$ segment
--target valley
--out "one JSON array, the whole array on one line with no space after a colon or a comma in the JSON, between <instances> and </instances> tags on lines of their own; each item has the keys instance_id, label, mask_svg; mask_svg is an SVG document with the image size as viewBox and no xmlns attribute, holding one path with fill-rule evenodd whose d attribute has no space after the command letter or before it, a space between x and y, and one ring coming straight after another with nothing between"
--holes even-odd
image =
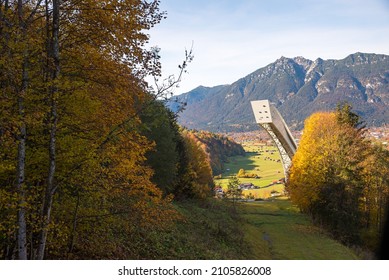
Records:
<instances>
[{"instance_id":1,"label":"valley","mask_svg":"<svg viewBox=\"0 0 389 280\"><path fill-rule=\"evenodd\" d=\"M242 185L253 184L255 189L243 189L242 194L244 198L237 206L237 212L240 218L239 222L245 243L247 258L254 259L312 259L359 259L360 257L352 250L332 239L326 231L312 224L311 220L298 209L284 194L284 184L279 182L284 175L278 152L274 146L256 141L245 141L242 145L246 151L246 155L229 157L220 179L215 179L216 186L220 186L224 191L227 189L228 181L232 176L236 176L241 168L248 174L255 174L258 178L238 178Z\"/></svg>"},{"instance_id":2,"label":"valley","mask_svg":"<svg viewBox=\"0 0 389 280\"><path fill-rule=\"evenodd\" d=\"M270 197L271 191L283 192L284 185L279 183L284 177L284 172L280 161L280 157L276 147L255 142L248 142L243 144L242 145L246 152L246 156L238 156L230 157L225 165L225 172L215 178L215 185L220 186L225 190L227 187L228 181L232 176L236 176L240 169L244 169L246 173L256 175L249 178L238 178L242 184L252 184L257 188L243 190L243 196L248 197L254 196L254 198L262 198L262 199Z\"/></svg>"}]
</instances>

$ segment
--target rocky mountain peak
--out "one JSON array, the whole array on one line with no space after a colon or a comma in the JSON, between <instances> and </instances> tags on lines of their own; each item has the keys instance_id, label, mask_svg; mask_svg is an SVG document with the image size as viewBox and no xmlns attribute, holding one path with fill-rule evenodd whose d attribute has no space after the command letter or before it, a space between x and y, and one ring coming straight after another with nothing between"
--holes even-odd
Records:
<instances>
[{"instance_id":1,"label":"rocky mountain peak","mask_svg":"<svg viewBox=\"0 0 389 280\"><path fill-rule=\"evenodd\" d=\"M252 73L230 85L208 88L199 88L175 98L189 101L185 111L180 115L179 120L182 124L190 128L202 129L214 131L240 131L257 129L250 105L251 100L268 99L276 105L286 121L293 128L302 128L304 119L316 111L334 109L339 102L345 101L351 104L356 112L361 115L367 125L371 124L380 125L388 122L389 118L389 56L363 53L356 53L339 60L330 59L326 60L319 58L314 61L300 57L291 58L281 57L274 62Z\"/></svg>"},{"instance_id":2,"label":"rocky mountain peak","mask_svg":"<svg viewBox=\"0 0 389 280\"><path fill-rule=\"evenodd\" d=\"M293 58L294 61L304 69L304 71L307 71L309 69L313 62L312 61L301 56L300 56Z\"/></svg>"}]
</instances>

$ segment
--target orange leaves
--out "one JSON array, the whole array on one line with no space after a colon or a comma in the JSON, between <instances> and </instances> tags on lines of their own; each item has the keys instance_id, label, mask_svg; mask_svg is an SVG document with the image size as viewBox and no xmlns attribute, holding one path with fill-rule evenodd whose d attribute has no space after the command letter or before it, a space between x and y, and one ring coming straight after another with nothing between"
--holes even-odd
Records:
<instances>
[{"instance_id":1,"label":"orange leaves","mask_svg":"<svg viewBox=\"0 0 389 280\"><path fill-rule=\"evenodd\" d=\"M210 195L213 186L213 182L212 171L210 165L209 157L203 149L202 146L203 144L196 138L194 134L188 131L183 131L184 142L185 152L187 158L186 167L186 172L183 174L181 174L182 178L179 184L181 184L180 188L181 196L200 198L204 198Z\"/></svg>"},{"instance_id":2,"label":"orange leaves","mask_svg":"<svg viewBox=\"0 0 389 280\"><path fill-rule=\"evenodd\" d=\"M15 234L16 213L12 190L16 171L17 140L15 134L22 120L27 126L26 155L26 202L28 237L28 248L32 248L31 258L37 244L34 235L42 229L42 221L45 215L41 211L44 200L43 188L46 184L49 158L55 161L56 167L54 178L52 220L49 227L48 255L63 258L69 250L74 255L77 248L86 249L90 245L95 245L94 249L103 248L98 253L82 254L96 257L105 250L120 248L124 239L130 239L140 232L165 228L177 217L171 203L171 197L163 197L163 193L151 180L154 171L146 164L146 153L154 148L155 143L139 133L141 122L139 115L152 99L146 90L143 79L148 72L158 73L160 65L151 63L151 56L143 47L149 37L144 32L162 18L158 8L158 2L150 3L136 0L90 1L58 1L61 14L59 25L59 59L52 54L47 45L49 35L56 28L51 24L53 13L48 14L46 23L45 5L36 5L38 12L33 15L24 39L10 27L18 25L18 19L10 12L6 14L11 24L8 30L0 20L0 110L0 201L6 208L0 208L0 217L7 222L7 228L1 221L0 234L9 229ZM55 136L56 146L55 160L48 153L50 110L55 102L58 123ZM28 89L18 92L23 69L28 69ZM18 95L24 98L25 118L18 117ZM0 240L0 248L15 247L12 240ZM35 8L34 1L22 1L26 11ZM111 243L105 247L104 232L107 232ZM53 75L53 66L59 66L60 75ZM93 237L100 241L94 244ZM55 93L49 94L54 87Z\"/></svg>"},{"instance_id":3,"label":"orange leaves","mask_svg":"<svg viewBox=\"0 0 389 280\"><path fill-rule=\"evenodd\" d=\"M335 113L326 113L316 113L309 117L305 122L305 126L301 140L297 151L293 159L290 171L290 178L289 189L292 199L300 202L303 209L309 208L309 205L319 199L320 186L329 180L328 176L332 176L331 171L336 161L339 147L338 139L341 132L341 128L337 122Z\"/></svg>"},{"instance_id":4,"label":"orange leaves","mask_svg":"<svg viewBox=\"0 0 389 280\"><path fill-rule=\"evenodd\" d=\"M383 172L385 164L380 165L377 163L384 163L378 159L384 154L373 147L370 142L364 138L363 131L357 128L359 119L357 115L349 111L351 107L338 108L337 113L315 113L305 121L305 128L297 151L292 161L287 189L293 202L297 204L301 210L309 214L317 221L330 230L339 239L346 242L354 242L359 239L360 230L366 225L370 226L372 222L379 223L375 217L379 216L377 208L373 204L383 204L383 189L388 186L388 181L384 184L379 178L388 178L387 169ZM380 188L380 195L377 194L377 188ZM370 214L377 210L373 216Z\"/></svg>"}]
</instances>

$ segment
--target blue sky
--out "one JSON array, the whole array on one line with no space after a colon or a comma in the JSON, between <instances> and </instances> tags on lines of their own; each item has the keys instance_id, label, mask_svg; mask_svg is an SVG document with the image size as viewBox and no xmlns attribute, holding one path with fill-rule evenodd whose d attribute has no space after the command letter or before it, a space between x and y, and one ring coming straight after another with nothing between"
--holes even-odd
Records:
<instances>
[{"instance_id":1,"label":"blue sky","mask_svg":"<svg viewBox=\"0 0 389 280\"><path fill-rule=\"evenodd\" d=\"M307 0L187 0L161 0L161 10L167 11L167 18L149 32L151 36L150 45L161 47L163 77L179 72L177 67L183 60L185 48L189 49L194 41L194 59L188 69L189 74L184 76L179 88L175 90L176 94L184 93L200 85L209 86L224 84L230 84L252 72L273 62L282 56L291 57L301 56L313 60L319 57L326 59L340 59L358 51L372 53L389 54L389 0L329 0L323 1Z\"/></svg>"}]
</instances>

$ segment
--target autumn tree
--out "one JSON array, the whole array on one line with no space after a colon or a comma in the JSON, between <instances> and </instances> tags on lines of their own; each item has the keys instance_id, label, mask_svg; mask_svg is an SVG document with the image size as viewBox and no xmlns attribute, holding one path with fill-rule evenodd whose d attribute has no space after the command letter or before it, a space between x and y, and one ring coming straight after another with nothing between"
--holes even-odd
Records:
<instances>
[{"instance_id":1,"label":"autumn tree","mask_svg":"<svg viewBox=\"0 0 389 280\"><path fill-rule=\"evenodd\" d=\"M242 194L242 190L240 187L240 182L238 178L234 176L228 180L227 190L226 193L226 197L232 199L234 209L236 208L236 204L237 200L241 198Z\"/></svg>"},{"instance_id":2,"label":"autumn tree","mask_svg":"<svg viewBox=\"0 0 389 280\"><path fill-rule=\"evenodd\" d=\"M361 202L361 206L363 213L361 223L363 240L368 246L372 250L378 251L380 245L379 242L381 240L385 224L387 217L389 197L389 151L384 148L381 143L373 143L369 149L368 155L363 163L362 178L364 184L363 195Z\"/></svg>"},{"instance_id":3,"label":"autumn tree","mask_svg":"<svg viewBox=\"0 0 389 280\"><path fill-rule=\"evenodd\" d=\"M315 221L324 225L331 229L337 237L348 241L352 241L358 238L358 230L360 214L359 201L362 191L362 187L359 183L360 173L360 164L363 160L365 155L365 145L363 139L353 127L339 123L335 113L316 113L306 120L304 132L298 150L294 156L287 188L293 202L299 205L301 210L311 215Z\"/></svg>"},{"instance_id":4,"label":"autumn tree","mask_svg":"<svg viewBox=\"0 0 389 280\"><path fill-rule=\"evenodd\" d=\"M242 178L246 177L246 173L244 169L239 169L239 171L237 175L238 178Z\"/></svg>"},{"instance_id":5,"label":"autumn tree","mask_svg":"<svg viewBox=\"0 0 389 280\"><path fill-rule=\"evenodd\" d=\"M179 159L179 167L178 172L179 176L179 180L173 193L179 198L205 198L211 195L211 192L214 186L213 177L208 154L207 155L205 145L200 142L192 132L183 129L182 134L182 140L178 143Z\"/></svg>"},{"instance_id":6,"label":"autumn tree","mask_svg":"<svg viewBox=\"0 0 389 280\"><path fill-rule=\"evenodd\" d=\"M128 256L139 248L127 241L120 240L117 235L136 238L169 225L175 216L170 197L164 197L162 192L151 180L153 172L146 162L146 153L153 149L154 144L140 132L141 120L138 115L153 99L148 92L148 86L144 79L147 75L159 75L160 67L154 53L144 48L149 36L144 32L159 22L165 15L159 11L159 1L98 1L0 1L0 8L0 76L1 92L0 141L1 219L0 224L1 240L1 255L5 258L38 259L69 256L94 257L112 257L114 253L125 252ZM104 238L106 232L111 238Z\"/></svg>"},{"instance_id":7,"label":"autumn tree","mask_svg":"<svg viewBox=\"0 0 389 280\"><path fill-rule=\"evenodd\" d=\"M39 80L39 54L42 49L38 47L41 41L36 31L41 22L37 19L42 1L19 1L0 1L0 85L1 91L0 100L1 105L0 128L0 142L7 145L0 148L4 149L1 153L7 165L5 169L1 168L0 173L13 173L14 190L11 186L13 184L7 180L3 186L3 190L17 195L17 247L15 251L19 259L24 259L28 258L27 245L28 194L29 189L26 183L26 175L28 140L28 132L36 123L35 116L38 110L43 108L38 105L35 109L30 107L37 97L36 85Z\"/></svg>"},{"instance_id":8,"label":"autumn tree","mask_svg":"<svg viewBox=\"0 0 389 280\"><path fill-rule=\"evenodd\" d=\"M153 172L146 162L146 154L154 145L139 132L140 121L139 114L150 102L150 97L147 93L147 86L143 80L147 74L159 75L159 67L154 60L153 53L145 50L144 45L149 37L142 31L149 29L161 20L164 14L158 11L158 1L70 1L63 7L64 15L62 24L64 40L62 47L63 58L62 75L65 86L60 100L64 126L57 134L66 152L58 155L58 160L64 168L56 173L64 189L72 189L70 193L60 194L70 205L74 205L74 214L69 218L73 228L61 230L70 232L69 250L72 254L80 248L97 250L102 241L100 232L106 231L109 224L115 224L108 231L120 231L128 237L133 236L133 238L169 223L174 217L170 204L170 197L163 198L162 193L150 180ZM132 244L120 241L114 237L105 241L109 247L116 250L125 247L129 248ZM91 234L96 237L94 242L84 243ZM83 156L68 158L69 152ZM80 108L78 104L86 103L89 107ZM76 148L71 145L75 142L81 143ZM92 225L101 225L96 229L92 231ZM53 218L58 220L60 212ZM85 173L90 176L80 178ZM100 26L97 33L95 26ZM97 200L105 202L96 204Z\"/></svg>"},{"instance_id":9,"label":"autumn tree","mask_svg":"<svg viewBox=\"0 0 389 280\"><path fill-rule=\"evenodd\" d=\"M220 175L223 171L225 167L225 162L228 162L228 157L239 155L244 155L245 152L242 146L227 137L223 135L210 132L206 131L193 131L197 139L206 146L206 151L209 155L212 169L214 175Z\"/></svg>"},{"instance_id":10,"label":"autumn tree","mask_svg":"<svg viewBox=\"0 0 389 280\"><path fill-rule=\"evenodd\" d=\"M352 112L350 105L339 106L336 112L316 113L306 119L304 133L297 151L293 159L287 186L287 190L293 202L297 204L302 211L310 215L315 222L327 228L339 239L346 243L363 244L372 249L377 245L382 225L384 206L387 200L387 192L389 185L387 181L388 173L387 152L367 140L365 136L365 129L361 126L359 118L356 114Z\"/></svg>"}]
</instances>

